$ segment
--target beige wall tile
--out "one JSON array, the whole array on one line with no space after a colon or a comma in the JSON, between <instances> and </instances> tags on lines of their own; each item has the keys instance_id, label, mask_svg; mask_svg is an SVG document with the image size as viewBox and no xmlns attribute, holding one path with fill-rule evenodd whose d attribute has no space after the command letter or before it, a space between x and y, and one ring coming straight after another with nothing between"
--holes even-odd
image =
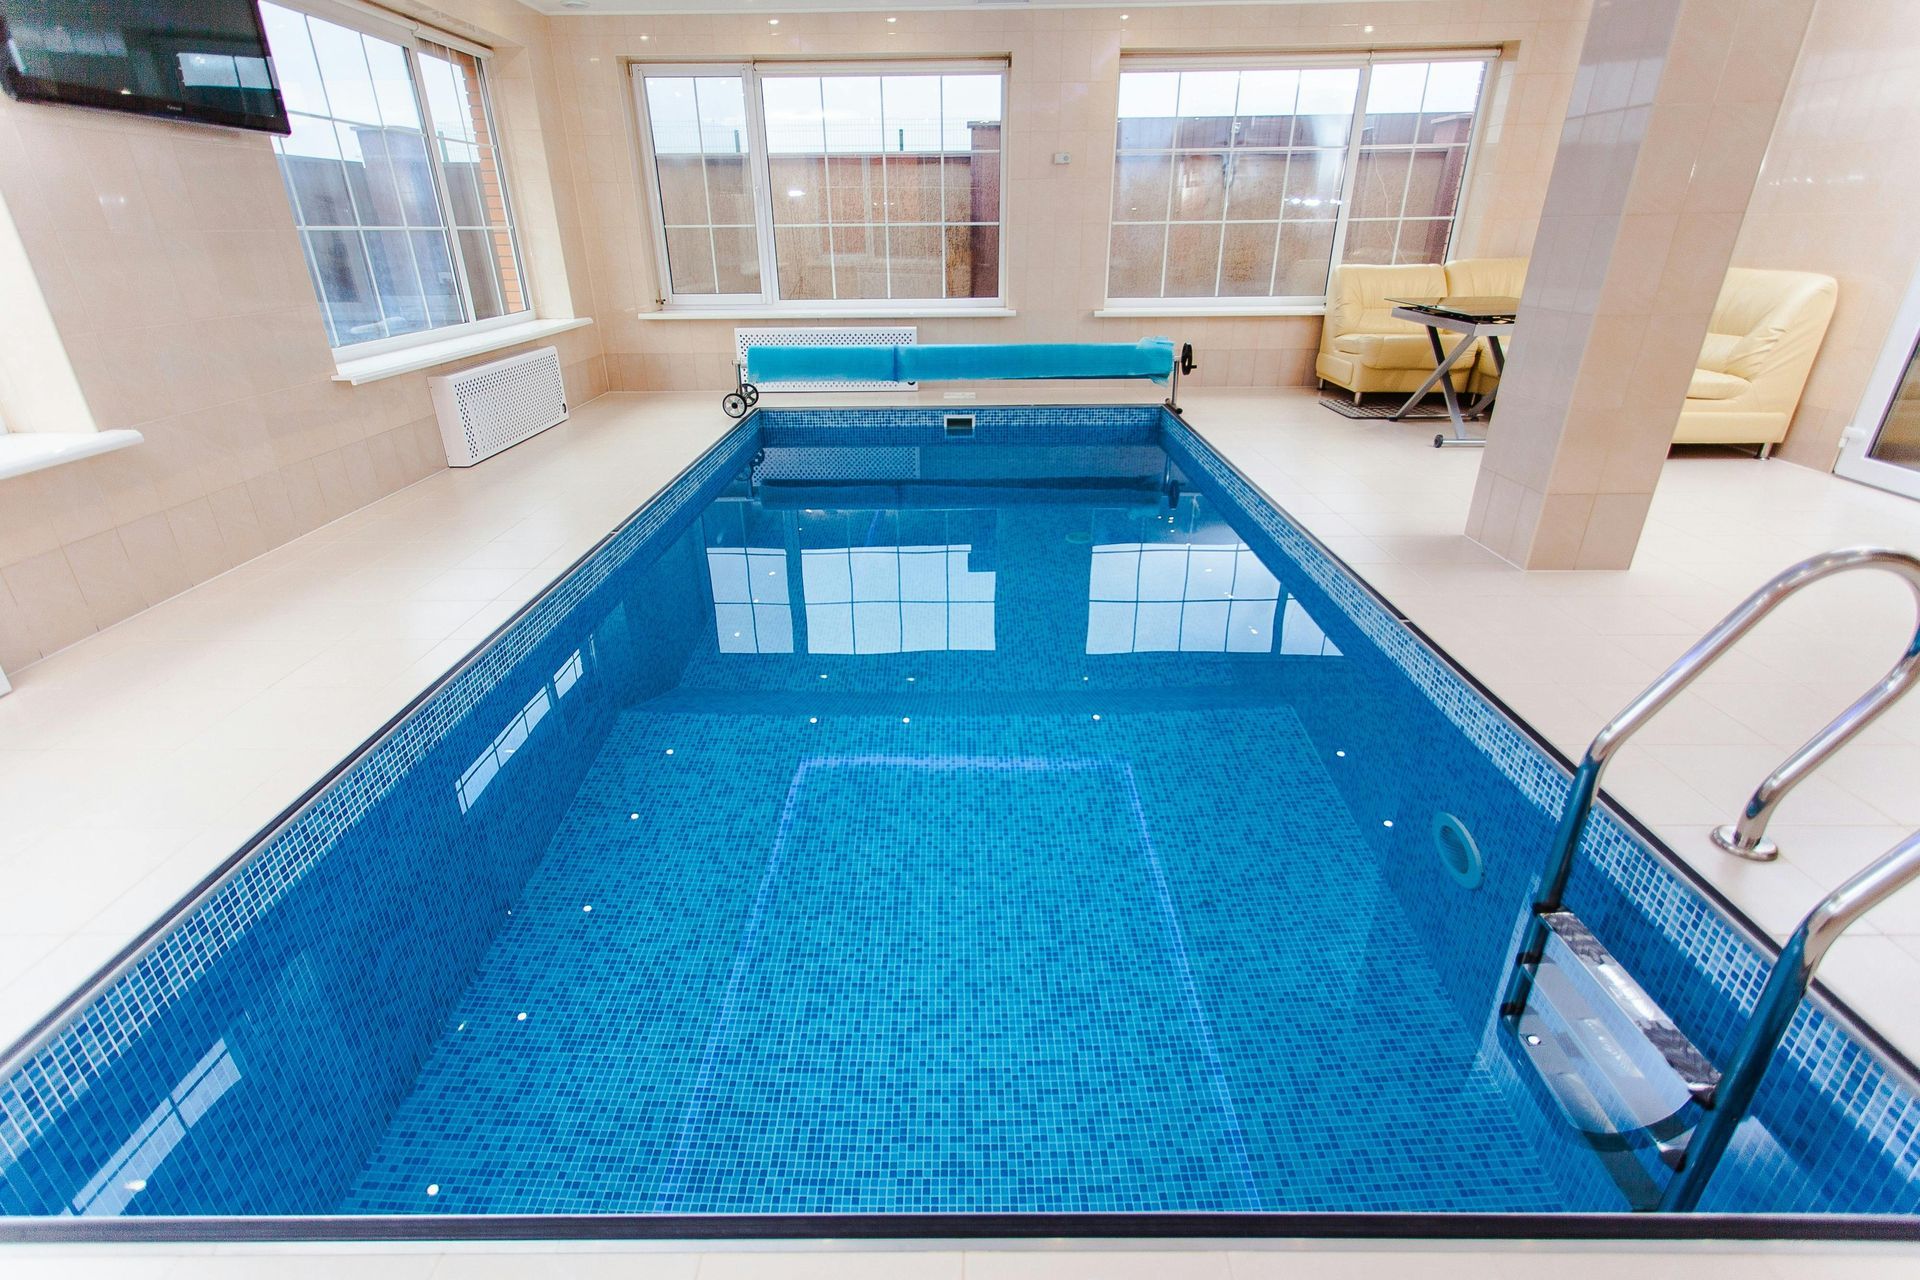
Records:
<instances>
[{"instance_id":1,"label":"beige wall tile","mask_svg":"<svg viewBox=\"0 0 1920 1280\"><path fill-rule=\"evenodd\" d=\"M47 342L72 366L75 400L100 428L137 427L147 436L142 446L0 485L0 570L17 623L0 650L13 665L69 643L133 601L154 602L443 466L423 372L354 389L331 381L334 368L269 137L261 135L0 100L0 202L19 243L15 263L45 300ZM546 48L553 23L513 0L446 0L427 15L496 48L494 89L524 258L537 301L546 314L592 314L571 164L566 161L558 76ZM607 389L598 331L591 328L561 336L575 402ZM19 364L39 358L2 322L10 358L0 358L0 408L15 404ZM10 260L0 251L0 285Z\"/></svg>"}]
</instances>

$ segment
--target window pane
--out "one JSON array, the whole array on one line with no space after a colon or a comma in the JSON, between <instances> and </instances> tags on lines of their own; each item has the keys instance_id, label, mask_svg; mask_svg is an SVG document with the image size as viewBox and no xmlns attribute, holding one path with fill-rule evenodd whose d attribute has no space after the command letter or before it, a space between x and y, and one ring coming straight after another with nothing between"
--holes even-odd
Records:
<instances>
[{"instance_id":1,"label":"window pane","mask_svg":"<svg viewBox=\"0 0 1920 1280\"><path fill-rule=\"evenodd\" d=\"M338 346L415 333L526 308L527 304L508 224L507 198L485 108L480 62L467 55L420 42L413 51L361 31L265 3L260 7L290 104L297 104L292 133L274 143L327 322L329 342ZM422 99L430 99L440 151L429 159ZM474 227L474 234L449 242L449 225ZM452 255L459 251L469 292L463 295Z\"/></svg>"},{"instance_id":2,"label":"window pane","mask_svg":"<svg viewBox=\"0 0 1920 1280\"><path fill-rule=\"evenodd\" d=\"M1179 122L1174 144L1184 148L1226 146L1230 139L1238 91L1239 73L1234 71L1180 73Z\"/></svg>"},{"instance_id":3,"label":"window pane","mask_svg":"<svg viewBox=\"0 0 1920 1280\"><path fill-rule=\"evenodd\" d=\"M1318 146L1344 146L1348 140L1354 107L1358 96L1359 74L1358 69L1312 69L1301 72L1294 143Z\"/></svg>"},{"instance_id":4,"label":"window pane","mask_svg":"<svg viewBox=\"0 0 1920 1280\"><path fill-rule=\"evenodd\" d=\"M1168 154L1121 154L1116 156L1113 217L1117 221L1159 220L1167 217L1173 158Z\"/></svg>"},{"instance_id":5,"label":"window pane","mask_svg":"<svg viewBox=\"0 0 1920 1280\"><path fill-rule=\"evenodd\" d=\"M710 155L705 161L705 171L708 205L713 222L718 225L750 225L754 219L751 182L746 155L724 155L716 157Z\"/></svg>"},{"instance_id":6,"label":"window pane","mask_svg":"<svg viewBox=\"0 0 1920 1280\"><path fill-rule=\"evenodd\" d=\"M942 220L942 200L941 187L943 162L938 155L889 153L883 161L886 196L885 219L890 222L937 223Z\"/></svg>"},{"instance_id":7,"label":"window pane","mask_svg":"<svg viewBox=\"0 0 1920 1280\"><path fill-rule=\"evenodd\" d=\"M434 327L461 323L465 318L461 308L457 279L448 251L444 234L438 231L410 232L414 258L421 280L430 323ZM521 309L516 305L509 310Z\"/></svg>"},{"instance_id":8,"label":"window pane","mask_svg":"<svg viewBox=\"0 0 1920 1280\"><path fill-rule=\"evenodd\" d=\"M1354 221L1348 224L1342 260L1349 263L1388 264L1393 263L1397 231L1397 222L1389 220Z\"/></svg>"},{"instance_id":9,"label":"window pane","mask_svg":"<svg viewBox=\"0 0 1920 1280\"><path fill-rule=\"evenodd\" d=\"M328 317L337 334L336 343L343 345L386 336L360 234L356 231L314 231L305 236L309 256Z\"/></svg>"},{"instance_id":10,"label":"window pane","mask_svg":"<svg viewBox=\"0 0 1920 1280\"><path fill-rule=\"evenodd\" d=\"M836 225L830 229L836 297L843 299L887 299L886 229L879 225Z\"/></svg>"},{"instance_id":11,"label":"window pane","mask_svg":"<svg viewBox=\"0 0 1920 1280\"><path fill-rule=\"evenodd\" d=\"M503 271L511 266L511 245L508 237L482 230L462 230L457 233L476 320L492 318L509 312L508 297L502 278Z\"/></svg>"},{"instance_id":12,"label":"window pane","mask_svg":"<svg viewBox=\"0 0 1920 1280\"><path fill-rule=\"evenodd\" d=\"M1117 145L1121 149L1170 148L1174 141L1174 128L1178 110L1180 73L1165 72L1149 73L1123 72L1120 78Z\"/></svg>"},{"instance_id":13,"label":"window pane","mask_svg":"<svg viewBox=\"0 0 1920 1280\"><path fill-rule=\"evenodd\" d=\"M916 76L885 76L881 83L883 148L890 153L928 153L942 150L941 78L933 75Z\"/></svg>"},{"instance_id":14,"label":"window pane","mask_svg":"<svg viewBox=\"0 0 1920 1280\"><path fill-rule=\"evenodd\" d=\"M946 151L999 150L1002 118L1002 76L990 74L976 75L949 75L941 77L943 131L941 149Z\"/></svg>"},{"instance_id":15,"label":"window pane","mask_svg":"<svg viewBox=\"0 0 1920 1280\"><path fill-rule=\"evenodd\" d=\"M882 141L880 77L875 76L831 76L821 78L822 108L828 154L869 155L880 152Z\"/></svg>"},{"instance_id":16,"label":"window pane","mask_svg":"<svg viewBox=\"0 0 1920 1280\"><path fill-rule=\"evenodd\" d=\"M707 197L705 181L705 160L699 156L663 155L656 160L664 221L668 226L699 225L707 222Z\"/></svg>"},{"instance_id":17,"label":"window pane","mask_svg":"<svg viewBox=\"0 0 1920 1280\"><path fill-rule=\"evenodd\" d=\"M486 225L476 172L478 165L478 151L471 144L444 140L440 142L442 172L445 179L454 226L477 227Z\"/></svg>"},{"instance_id":18,"label":"window pane","mask_svg":"<svg viewBox=\"0 0 1920 1280\"><path fill-rule=\"evenodd\" d=\"M1416 220L1408 219L1400 224L1394 261L1401 264L1420 263L1439 263L1445 260L1451 224L1448 219Z\"/></svg>"},{"instance_id":19,"label":"window pane","mask_svg":"<svg viewBox=\"0 0 1920 1280\"><path fill-rule=\"evenodd\" d=\"M1286 194L1287 216L1323 217L1331 215L1339 200L1345 165L1345 152L1333 150L1293 151L1289 160Z\"/></svg>"},{"instance_id":20,"label":"window pane","mask_svg":"<svg viewBox=\"0 0 1920 1280\"><path fill-rule=\"evenodd\" d=\"M825 160L819 156L799 157L773 155L769 161L771 179L773 220L776 225L824 223L827 219Z\"/></svg>"},{"instance_id":21,"label":"window pane","mask_svg":"<svg viewBox=\"0 0 1920 1280\"><path fill-rule=\"evenodd\" d=\"M1280 217L1289 157L1284 153L1243 152L1234 155L1231 162L1226 217L1231 220L1270 220Z\"/></svg>"},{"instance_id":22,"label":"window pane","mask_svg":"<svg viewBox=\"0 0 1920 1280\"><path fill-rule=\"evenodd\" d=\"M1250 147L1286 147L1292 140L1294 109L1298 94L1300 72L1296 70L1252 70L1242 72L1233 140L1234 145Z\"/></svg>"},{"instance_id":23,"label":"window pane","mask_svg":"<svg viewBox=\"0 0 1920 1280\"><path fill-rule=\"evenodd\" d=\"M676 295L733 295L762 293L743 81L739 76L647 76L643 82L656 185L666 236L668 289ZM803 198L822 189L819 182L795 186ZM787 200L776 201L776 212L786 213Z\"/></svg>"},{"instance_id":24,"label":"window pane","mask_svg":"<svg viewBox=\"0 0 1920 1280\"><path fill-rule=\"evenodd\" d=\"M354 224L355 215L345 170L342 165L338 138L331 121L295 114L291 118L292 134L275 142L283 172L296 201L296 216L304 226L337 226Z\"/></svg>"},{"instance_id":25,"label":"window pane","mask_svg":"<svg viewBox=\"0 0 1920 1280\"><path fill-rule=\"evenodd\" d=\"M1318 296L1326 293L1336 222L1328 220L1313 222L1284 222L1281 229L1274 294L1280 297Z\"/></svg>"},{"instance_id":26,"label":"window pane","mask_svg":"<svg viewBox=\"0 0 1920 1280\"><path fill-rule=\"evenodd\" d=\"M1457 147L1423 148L1412 153L1412 168L1405 208L1405 217L1448 217L1453 213L1465 165L1465 149Z\"/></svg>"},{"instance_id":27,"label":"window pane","mask_svg":"<svg viewBox=\"0 0 1920 1280\"><path fill-rule=\"evenodd\" d=\"M717 271L718 293L757 293L762 291L758 250L757 228L751 226L724 226L713 228L713 239Z\"/></svg>"},{"instance_id":28,"label":"window pane","mask_svg":"<svg viewBox=\"0 0 1920 1280\"><path fill-rule=\"evenodd\" d=\"M425 292L416 269L407 233L394 231L371 231L364 234L374 283L386 325L385 337L420 331L428 327Z\"/></svg>"},{"instance_id":29,"label":"window pane","mask_svg":"<svg viewBox=\"0 0 1920 1280\"><path fill-rule=\"evenodd\" d=\"M779 294L784 300L825 300L834 298L830 247L827 230L823 225L775 229L774 238Z\"/></svg>"},{"instance_id":30,"label":"window pane","mask_svg":"<svg viewBox=\"0 0 1920 1280\"><path fill-rule=\"evenodd\" d=\"M1157 224L1116 224L1111 231L1109 296L1116 298L1153 298L1161 296L1161 281L1166 239L1166 226Z\"/></svg>"},{"instance_id":31,"label":"window pane","mask_svg":"<svg viewBox=\"0 0 1920 1280\"><path fill-rule=\"evenodd\" d=\"M934 226L895 226L888 230L888 255L891 296L901 298L920 298L944 296L943 259L943 238L941 228Z\"/></svg>"},{"instance_id":32,"label":"window pane","mask_svg":"<svg viewBox=\"0 0 1920 1280\"><path fill-rule=\"evenodd\" d=\"M1351 214L1355 218L1398 217L1401 213L1410 167L1410 152L1398 150L1383 151L1362 151L1358 163Z\"/></svg>"},{"instance_id":33,"label":"window pane","mask_svg":"<svg viewBox=\"0 0 1920 1280\"><path fill-rule=\"evenodd\" d=\"M1225 228L1221 269L1220 292L1222 296L1266 296L1271 289L1277 234L1280 224L1269 222L1229 223Z\"/></svg>"},{"instance_id":34,"label":"window pane","mask_svg":"<svg viewBox=\"0 0 1920 1280\"><path fill-rule=\"evenodd\" d=\"M1168 229L1165 295L1169 297L1199 297L1216 296L1216 284L1222 238L1222 227L1216 223L1176 224Z\"/></svg>"},{"instance_id":35,"label":"window pane","mask_svg":"<svg viewBox=\"0 0 1920 1280\"><path fill-rule=\"evenodd\" d=\"M1177 155L1175 159L1172 219L1180 220L1208 219L1217 220L1222 214L1225 198L1227 153L1220 152L1192 155Z\"/></svg>"},{"instance_id":36,"label":"window pane","mask_svg":"<svg viewBox=\"0 0 1920 1280\"><path fill-rule=\"evenodd\" d=\"M949 156L944 161L945 220L949 222L988 222L997 224L1000 218L1000 183L1001 157L999 152L975 152L969 155Z\"/></svg>"},{"instance_id":37,"label":"window pane","mask_svg":"<svg viewBox=\"0 0 1920 1280\"><path fill-rule=\"evenodd\" d=\"M669 228L665 231L671 289L676 293L707 294L716 292L711 232L706 227Z\"/></svg>"},{"instance_id":38,"label":"window pane","mask_svg":"<svg viewBox=\"0 0 1920 1280\"><path fill-rule=\"evenodd\" d=\"M1000 271L998 251L1000 230L996 224L945 227L946 249L946 297L990 299L1000 297Z\"/></svg>"},{"instance_id":39,"label":"window pane","mask_svg":"<svg viewBox=\"0 0 1920 1280\"><path fill-rule=\"evenodd\" d=\"M882 165L880 157L875 154L858 157L831 155L826 160L831 222L836 223L878 223L882 221L884 207Z\"/></svg>"}]
</instances>

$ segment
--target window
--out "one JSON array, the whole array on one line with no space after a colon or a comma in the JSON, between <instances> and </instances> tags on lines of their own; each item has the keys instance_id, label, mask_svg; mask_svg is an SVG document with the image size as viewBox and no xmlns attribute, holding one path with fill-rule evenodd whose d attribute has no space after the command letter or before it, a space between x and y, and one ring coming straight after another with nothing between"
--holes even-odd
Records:
<instances>
[{"instance_id":1,"label":"window","mask_svg":"<svg viewBox=\"0 0 1920 1280\"><path fill-rule=\"evenodd\" d=\"M479 57L417 37L404 29L361 30L265 2L260 7L293 132L274 141L331 345L366 355L377 349L364 346L464 325L502 322L529 310Z\"/></svg>"},{"instance_id":2,"label":"window","mask_svg":"<svg viewBox=\"0 0 1920 1280\"><path fill-rule=\"evenodd\" d=\"M808 308L853 309L891 301L956 308L1001 299L1003 67L996 63L838 70L783 64L777 67L634 67L666 305L802 304Z\"/></svg>"},{"instance_id":3,"label":"window","mask_svg":"<svg viewBox=\"0 0 1920 1280\"><path fill-rule=\"evenodd\" d=\"M1259 67L1129 62L1121 72L1109 262L1108 298L1120 303L1152 299L1205 299L1208 306L1322 302L1332 263L1439 263L1446 256L1489 55L1436 61Z\"/></svg>"}]
</instances>

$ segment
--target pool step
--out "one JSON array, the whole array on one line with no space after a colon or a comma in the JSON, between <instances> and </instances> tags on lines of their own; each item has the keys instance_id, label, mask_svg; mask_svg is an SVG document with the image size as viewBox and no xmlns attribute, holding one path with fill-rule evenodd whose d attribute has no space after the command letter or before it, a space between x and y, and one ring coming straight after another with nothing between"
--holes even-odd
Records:
<instances>
[{"instance_id":1,"label":"pool step","mask_svg":"<svg viewBox=\"0 0 1920 1280\"><path fill-rule=\"evenodd\" d=\"M1540 914L1547 934L1522 1008L1506 1020L1521 1050L1568 1121L1603 1157L1616 1181L1636 1206L1651 1207L1656 1191L1649 1171L1632 1150L1645 1147L1670 1167L1678 1162L1701 1108L1711 1107L1720 1076L1713 1066L1575 914L1564 910Z\"/></svg>"}]
</instances>

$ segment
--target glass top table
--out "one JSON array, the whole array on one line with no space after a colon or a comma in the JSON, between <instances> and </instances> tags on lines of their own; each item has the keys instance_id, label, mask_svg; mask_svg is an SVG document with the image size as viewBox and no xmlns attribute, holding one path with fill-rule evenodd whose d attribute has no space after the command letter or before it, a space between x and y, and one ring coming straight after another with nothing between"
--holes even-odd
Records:
<instances>
[{"instance_id":1,"label":"glass top table","mask_svg":"<svg viewBox=\"0 0 1920 1280\"><path fill-rule=\"evenodd\" d=\"M1497 372L1505 371L1502 338L1513 332L1516 322L1520 299L1503 296L1454 295L1389 298L1395 318L1425 326L1437 365L1434 371L1390 418L1402 420L1437 383L1441 389L1454 430L1452 438L1436 434L1434 446L1483 446L1486 439L1467 434L1467 418L1488 418L1497 393L1498 385L1463 410L1450 373L1457 362L1472 351L1478 339L1485 339ZM1450 351L1445 348L1439 336L1442 329L1461 335Z\"/></svg>"}]
</instances>

